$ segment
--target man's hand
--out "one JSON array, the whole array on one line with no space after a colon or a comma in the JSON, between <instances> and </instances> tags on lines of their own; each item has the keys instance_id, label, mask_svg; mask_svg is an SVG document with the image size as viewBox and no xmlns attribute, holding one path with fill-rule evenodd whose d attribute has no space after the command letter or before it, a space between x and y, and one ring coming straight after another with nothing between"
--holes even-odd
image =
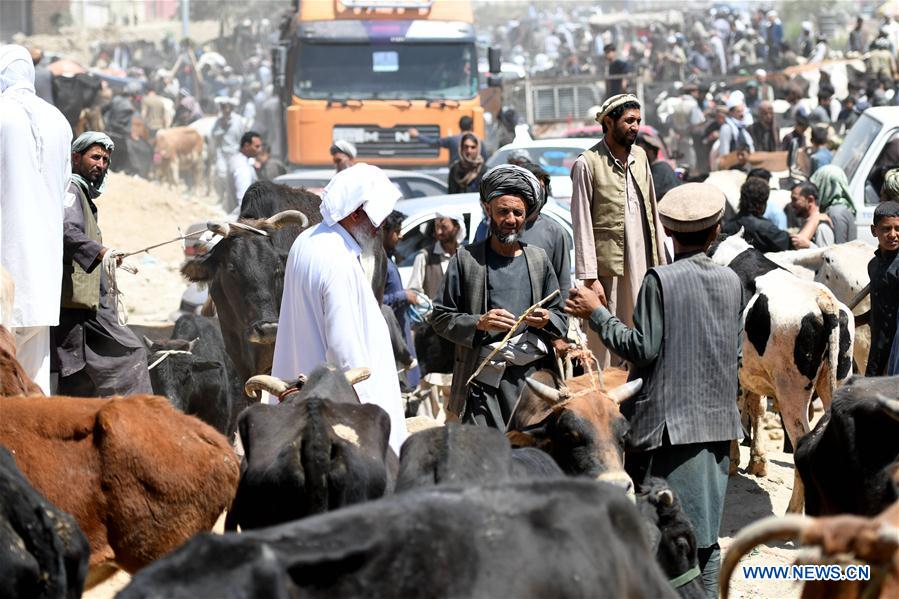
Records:
<instances>
[{"instance_id":1,"label":"man's hand","mask_svg":"<svg viewBox=\"0 0 899 599\"><path fill-rule=\"evenodd\" d=\"M571 288L565 308L566 313L581 318L588 318L596 308L602 305L600 297L591 290L584 287Z\"/></svg>"},{"instance_id":2,"label":"man's hand","mask_svg":"<svg viewBox=\"0 0 899 599\"><path fill-rule=\"evenodd\" d=\"M798 235L791 235L791 242L794 249L802 249L809 248L811 245L810 241Z\"/></svg>"},{"instance_id":3,"label":"man's hand","mask_svg":"<svg viewBox=\"0 0 899 599\"><path fill-rule=\"evenodd\" d=\"M418 295L413 291L409 289L405 289L405 297L407 302L412 305L416 305L418 301Z\"/></svg>"},{"instance_id":4,"label":"man's hand","mask_svg":"<svg viewBox=\"0 0 899 599\"><path fill-rule=\"evenodd\" d=\"M531 327L542 329L549 321L550 318L548 310L543 308L537 308L526 317L523 322Z\"/></svg>"},{"instance_id":5,"label":"man's hand","mask_svg":"<svg viewBox=\"0 0 899 599\"><path fill-rule=\"evenodd\" d=\"M514 316L506 310L500 308L496 308L489 311L480 317L475 327L479 330L488 332L509 331L515 324L516 320Z\"/></svg>"},{"instance_id":6,"label":"man's hand","mask_svg":"<svg viewBox=\"0 0 899 599\"><path fill-rule=\"evenodd\" d=\"M601 282L596 279L586 279L583 283L584 287L590 289L596 294L599 299L600 303L604 306L608 307L608 302Z\"/></svg>"},{"instance_id":7,"label":"man's hand","mask_svg":"<svg viewBox=\"0 0 899 599\"><path fill-rule=\"evenodd\" d=\"M102 261L107 253L112 250L107 247L103 247L99 254L99 260ZM120 254L115 256L116 262L116 267L121 266L124 259L124 255Z\"/></svg>"},{"instance_id":8,"label":"man's hand","mask_svg":"<svg viewBox=\"0 0 899 599\"><path fill-rule=\"evenodd\" d=\"M415 138L419 137L419 132L417 128L412 127L412 128L407 129L407 133L411 136L409 137Z\"/></svg>"}]
</instances>

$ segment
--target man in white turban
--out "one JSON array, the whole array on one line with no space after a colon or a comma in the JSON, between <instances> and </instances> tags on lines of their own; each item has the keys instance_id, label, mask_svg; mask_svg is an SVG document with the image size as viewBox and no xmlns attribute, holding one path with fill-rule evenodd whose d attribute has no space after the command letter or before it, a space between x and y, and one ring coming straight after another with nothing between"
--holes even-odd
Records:
<instances>
[{"instance_id":1,"label":"man in white turban","mask_svg":"<svg viewBox=\"0 0 899 599\"><path fill-rule=\"evenodd\" d=\"M35 71L30 53L20 45L2 45L0 49L0 262L16 282L12 324L16 338L17 358L27 373L46 393L50 393L50 326L58 324L62 275L63 235L63 203L70 173L71 128L59 110L36 95L34 85Z\"/></svg>"},{"instance_id":2,"label":"man in white turban","mask_svg":"<svg viewBox=\"0 0 899 599\"><path fill-rule=\"evenodd\" d=\"M319 365L329 363L344 371L352 368L365 367L371 370L371 378L355 385L360 402L378 405L388 413L391 422L390 445L397 453L407 435L398 379L387 326L374 294L368 273L381 244L378 230L402 194L379 168L366 164L357 164L336 174L322 193L321 213L324 221L302 233L293 244L287 260L283 294L271 375L286 380L296 379L299 374L308 374Z\"/></svg>"}]
</instances>

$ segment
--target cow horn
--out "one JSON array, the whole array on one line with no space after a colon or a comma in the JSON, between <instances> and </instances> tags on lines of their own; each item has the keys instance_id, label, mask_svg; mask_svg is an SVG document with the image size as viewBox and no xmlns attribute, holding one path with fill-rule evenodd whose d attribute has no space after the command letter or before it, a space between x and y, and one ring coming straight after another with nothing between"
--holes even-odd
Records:
<instances>
[{"instance_id":1,"label":"cow horn","mask_svg":"<svg viewBox=\"0 0 899 599\"><path fill-rule=\"evenodd\" d=\"M214 221L208 221L206 224L208 230L213 233L224 238L228 238L231 232L231 228L228 223L224 222Z\"/></svg>"},{"instance_id":2,"label":"cow horn","mask_svg":"<svg viewBox=\"0 0 899 599\"><path fill-rule=\"evenodd\" d=\"M727 599L729 594L729 586L732 573L742 556L758 545L773 540L796 540L814 523L815 519L802 515L790 514L782 517L772 516L756 522L742 529L733 540L724 557L721 567L719 579L722 599Z\"/></svg>"},{"instance_id":3,"label":"cow horn","mask_svg":"<svg viewBox=\"0 0 899 599\"><path fill-rule=\"evenodd\" d=\"M347 380L350 385L354 385L360 382L367 380L371 375L371 370L363 366L358 368L353 368L348 370L344 373Z\"/></svg>"},{"instance_id":4,"label":"cow horn","mask_svg":"<svg viewBox=\"0 0 899 599\"><path fill-rule=\"evenodd\" d=\"M297 225L302 228L306 228L309 224L309 220L307 216L301 212L296 210L285 210L270 217L265 221L268 225L273 226L275 229L290 225Z\"/></svg>"},{"instance_id":5,"label":"cow horn","mask_svg":"<svg viewBox=\"0 0 899 599\"><path fill-rule=\"evenodd\" d=\"M199 340L199 337L198 337L190 341L189 340L187 352L192 352L194 349Z\"/></svg>"},{"instance_id":6,"label":"cow horn","mask_svg":"<svg viewBox=\"0 0 899 599\"><path fill-rule=\"evenodd\" d=\"M636 395L641 390L643 383L642 377L631 381L629 381L622 385L613 389L607 393L608 397L618 404Z\"/></svg>"},{"instance_id":7,"label":"cow horn","mask_svg":"<svg viewBox=\"0 0 899 599\"><path fill-rule=\"evenodd\" d=\"M899 420L899 400L888 398L881 394L877 394L877 401L880 407L884 412L895 420Z\"/></svg>"},{"instance_id":8,"label":"cow horn","mask_svg":"<svg viewBox=\"0 0 899 599\"><path fill-rule=\"evenodd\" d=\"M555 405L561 401L568 398L568 394L567 389L564 391L556 389L527 376L526 383L537 396L547 402L551 405Z\"/></svg>"},{"instance_id":9,"label":"cow horn","mask_svg":"<svg viewBox=\"0 0 899 599\"><path fill-rule=\"evenodd\" d=\"M276 396L280 395L288 389L288 384L282 380L269 375L256 375L247 380L244 389L247 396L260 399L259 391L265 391Z\"/></svg>"},{"instance_id":10,"label":"cow horn","mask_svg":"<svg viewBox=\"0 0 899 599\"><path fill-rule=\"evenodd\" d=\"M670 489L666 489L661 491L656 495L656 499L661 505L665 507L669 507L673 505L674 501L674 497L673 493Z\"/></svg>"}]
</instances>

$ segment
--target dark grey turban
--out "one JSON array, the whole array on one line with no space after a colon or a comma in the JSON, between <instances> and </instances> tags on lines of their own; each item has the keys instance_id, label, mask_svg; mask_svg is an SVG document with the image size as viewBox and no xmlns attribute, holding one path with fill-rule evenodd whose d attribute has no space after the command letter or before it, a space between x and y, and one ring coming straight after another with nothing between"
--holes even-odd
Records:
<instances>
[{"instance_id":1,"label":"dark grey turban","mask_svg":"<svg viewBox=\"0 0 899 599\"><path fill-rule=\"evenodd\" d=\"M493 168L483 176L479 188L481 201L487 203L498 197L506 195L512 195L520 198L526 203L528 217L542 209L545 202L545 193L537 177L526 169L515 165L504 164Z\"/></svg>"}]
</instances>

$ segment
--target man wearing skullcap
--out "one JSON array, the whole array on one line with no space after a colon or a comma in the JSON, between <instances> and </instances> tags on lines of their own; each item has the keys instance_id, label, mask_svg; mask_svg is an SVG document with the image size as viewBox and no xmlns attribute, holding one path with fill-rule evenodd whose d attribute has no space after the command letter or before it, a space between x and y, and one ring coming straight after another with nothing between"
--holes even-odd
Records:
<instances>
[{"instance_id":1,"label":"man wearing skullcap","mask_svg":"<svg viewBox=\"0 0 899 599\"><path fill-rule=\"evenodd\" d=\"M97 222L97 207L94 201L103 191L112 153L116 146L106 133L87 131L73 142L71 154L72 172L64 203L62 291L59 325L53 328L53 371L58 373L58 393L62 395L90 397L152 393L145 347L132 330L119 321L115 293L102 266L105 261L114 261L117 266L122 260L118 252L103 245L101 232Z\"/></svg>"},{"instance_id":2,"label":"man wearing skullcap","mask_svg":"<svg viewBox=\"0 0 899 599\"><path fill-rule=\"evenodd\" d=\"M718 536L728 478L730 441L743 437L739 413L733 400L738 390L738 358L741 341L742 287L734 271L716 264L704 253L718 235L726 201L723 193L710 184L688 183L669 191L659 204L660 219L674 243L674 263L649 269L643 281L634 312L632 328L608 311L588 288L571 289L565 309L570 315L589 319L590 327L598 332L606 346L632 364L629 380L642 379L642 389L636 397L621 404L621 412L631 423L626 448L626 469L637 485L650 476L664 477L677 495L695 529L702 580L709 597L717 597L719 558Z\"/></svg>"},{"instance_id":3,"label":"man wearing skullcap","mask_svg":"<svg viewBox=\"0 0 899 599\"><path fill-rule=\"evenodd\" d=\"M567 328L567 320L562 310L558 281L544 250L519 241L527 218L538 210L543 200L543 191L539 181L530 171L515 165L499 165L485 174L479 188L481 200L487 206L491 234L484 240L459 249L449 263L430 323L437 333L455 344L455 352L451 396L446 410L460 417L464 422L504 429L528 376L542 368L556 368L552 352L552 341L563 336ZM468 380L513 327L512 336L469 384ZM516 321L534 304L555 293L553 297L516 326Z\"/></svg>"},{"instance_id":4,"label":"man wearing skullcap","mask_svg":"<svg viewBox=\"0 0 899 599\"><path fill-rule=\"evenodd\" d=\"M571 175L573 184L571 208L575 245L575 276L596 293L623 322L630 324L639 286L647 268L665 263L664 237L658 215L651 171L645 151L635 144L641 119L639 99L628 93L606 99L595 119L603 125L604 138L580 155L573 166ZM611 357L594 333L588 333L588 344L604 368L610 364Z\"/></svg>"},{"instance_id":5,"label":"man wearing skullcap","mask_svg":"<svg viewBox=\"0 0 899 599\"><path fill-rule=\"evenodd\" d=\"M354 165L357 154L357 149L352 143L344 140L336 140L331 146L329 151L335 166L337 172L342 171Z\"/></svg>"},{"instance_id":6,"label":"man wearing skullcap","mask_svg":"<svg viewBox=\"0 0 899 599\"><path fill-rule=\"evenodd\" d=\"M240 149L242 136L248 131L249 125L240 114L233 114L234 108L237 104L236 100L226 96L215 97L215 104L219 107L220 116L214 123L210 139L211 143L210 153L214 156L213 184L223 206L227 211L235 207L236 202L231 196L229 161Z\"/></svg>"},{"instance_id":7,"label":"man wearing skullcap","mask_svg":"<svg viewBox=\"0 0 899 599\"><path fill-rule=\"evenodd\" d=\"M11 276L15 285L14 298L2 298L3 303L11 299L13 303L10 325L15 336L17 358L27 374L46 393L50 393L50 326L57 324L59 315L60 282L62 277L62 241L63 201L70 169L71 128L59 110L36 95L34 84L35 71L32 57L23 46L3 44L0 48L0 264Z\"/></svg>"},{"instance_id":8,"label":"man wearing skullcap","mask_svg":"<svg viewBox=\"0 0 899 599\"><path fill-rule=\"evenodd\" d=\"M401 194L380 169L369 164L357 164L336 174L322 192L320 210L323 221L305 231L294 241L287 259L282 300L271 375L287 380L295 380L299 374L309 374L318 366L328 363L342 370L363 367L370 369L370 378L354 385L360 401L380 406L389 415L391 427L389 444L398 453L407 435L399 384L388 328L372 288L371 278L378 253L384 252L379 233L380 226L392 211Z\"/></svg>"}]
</instances>

